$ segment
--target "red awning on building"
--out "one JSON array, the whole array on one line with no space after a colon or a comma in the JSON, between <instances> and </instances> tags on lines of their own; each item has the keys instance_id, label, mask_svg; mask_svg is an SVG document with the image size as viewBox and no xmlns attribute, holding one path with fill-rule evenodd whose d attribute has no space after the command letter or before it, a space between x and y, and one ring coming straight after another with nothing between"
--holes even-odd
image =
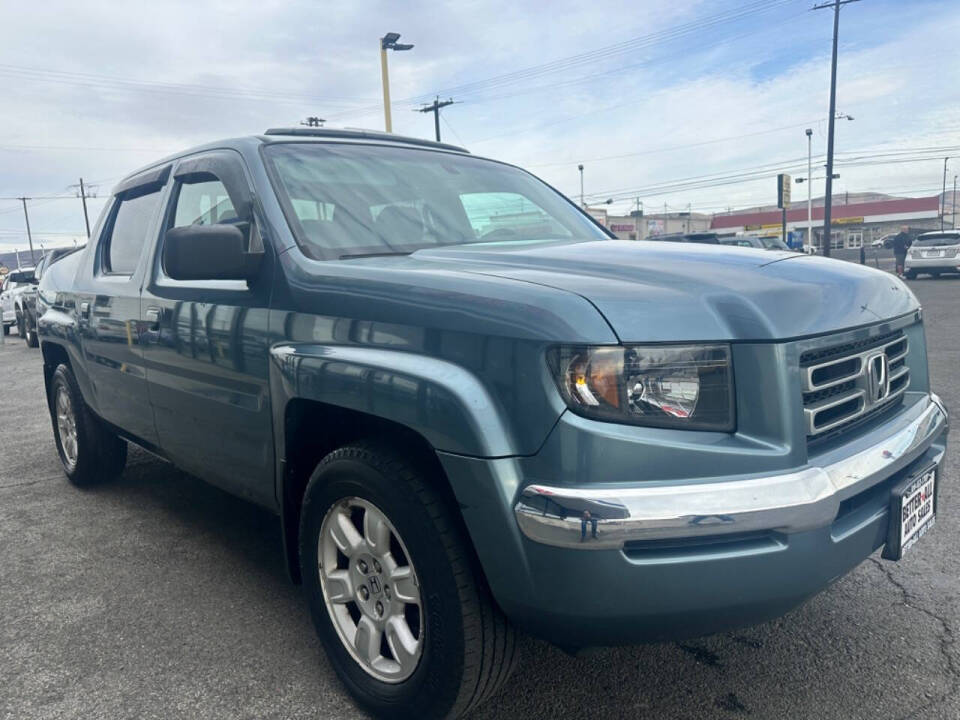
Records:
<instances>
[{"instance_id":1,"label":"red awning on building","mask_svg":"<svg viewBox=\"0 0 960 720\"><path fill-rule=\"evenodd\" d=\"M832 217L834 221L846 218L865 218L868 223L870 216L883 216L924 212L939 212L940 204L940 196L896 199L844 205L833 204ZM711 228L716 230L749 226L759 226L777 224L781 223L781 210L763 212L754 212L717 215L712 219ZM807 220L807 205L798 203L791 209L787 211L787 222L799 223ZM812 220L822 222L824 217L824 207L812 208Z\"/></svg>"}]
</instances>

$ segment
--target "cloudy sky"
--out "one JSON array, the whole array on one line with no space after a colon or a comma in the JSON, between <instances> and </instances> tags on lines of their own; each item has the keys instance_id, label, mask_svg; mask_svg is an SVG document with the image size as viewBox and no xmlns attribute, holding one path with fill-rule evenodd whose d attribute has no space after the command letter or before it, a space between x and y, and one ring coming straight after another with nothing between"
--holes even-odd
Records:
<instances>
[{"instance_id":1,"label":"cloudy sky","mask_svg":"<svg viewBox=\"0 0 960 720\"><path fill-rule=\"evenodd\" d=\"M30 221L38 242L60 245L84 234L80 199L60 199L81 176L98 190L89 207L95 216L118 177L165 154L220 137L253 134L272 126L294 125L310 114L325 117L330 125L383 129L377 38L392 30L417 47L390 57L395 132L431 137L433 116L413 111L435 94L458 102L443 111L442 139L527 167L573 197L579 195L578 163L584 163L587 200L614 199L613 210L628 210L639 196L648 212L665 207L708 212L774 202L777 171L806 174L806 127L812 128L815 162L825 154L832 12L810 10L813 0L606 0L496 1L310 2L259 0L221 2L51 1L3 4L0 39L0 250L26 246L22 210L15 196L30 196ZM837 123L838 191L930 195L939 192L945 155L951 155L948 185L960 168L960 5L955 0L862 0L843 7L837 109L856 119Z\"/></svg>"}]
</instances>

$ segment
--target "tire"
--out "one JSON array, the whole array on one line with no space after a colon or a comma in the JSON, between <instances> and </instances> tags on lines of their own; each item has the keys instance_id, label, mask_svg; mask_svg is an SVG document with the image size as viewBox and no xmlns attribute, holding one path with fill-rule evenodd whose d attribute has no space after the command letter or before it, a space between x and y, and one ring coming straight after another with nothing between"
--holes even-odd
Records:
<instances>
[{"instance_id":1,"label":"tire","mask_svg":"<svg viewBox=\"0 0 960 720\"><path fill-rule=\"evenodd\" d=\"M300 556L303 581L315 627L337 674L360 705L377 717L400 718L456 718L474 708L499 689L511 673L516 655L516 633L493 600L467 540L457 510L434 490L428 474L387 445L362 441L334 451L318 463L305 492L300 528ZM388 600L386 625L375 663L366 661L347 638L352 624L375 626L374 575ZM379 514L387 521L390 541L378 545L388 547L390 560L369 550L379 543L367 541L378 534L362 530L371 516L375 525ZM358 540L349 558L326 529L349 521ZM389 563L409 566L410 580L391 597L388 586L401 575L388 569ZM394 649L401 636L419 645L419 656L408 643L406 669ZM404 604L402 616L393 607L402 594L419 598L419 605ZM409 635L390 634L390 623L403 616ZM372 575L363 576L362 558L383 560L383 566L372 562ZM349 579L349 584L329 580L332 571ZM332 599L338 589L349 602ZM335 557L336 568L331 571L331 557ZM376 677L379 671L391 677ZM366 646L376 648L376 640Z\"/></svg>"},{"instance_id":2,"label":"tire","mask_svg":"<svg viewBox=\"0 0 960 720\"><path fill-rule=\"evenodd\" d=\"M29 316L24 314L23 318L24 336L24 340L27 346L31 348L36 348L39 344L36 332L35 327L30 324Z\"/></svg>"},{"instance_id":3,"label":"tire","mask_svg":"<svg viewBox=\"0 0 960 720\"><path fill-rule=\"evenodd\" d=\"M3 332L4 336L9 336L12 325L7 324L3 324Z\"/></svg>"},{"instance_id":4,"label":"tire","mask_svg":"<svg viewBox=\"0 0 960 720\"><path fill-rule=\"evenodd\" d=\"M905 277L910 280L913 280L917 278L917 274L916 271L912 270L907 270L905 274Z\"/></svg>"},{"instance_id":5,"label":"tire","mask_svg":"<svg viewBox=\"0 0 960 720\"><path fill-rule=\"evenodd\" d=\"M16 315L15 323L17 327L18 334L21 338L25 336L23 325L23 320L22 315L18 312Z\"/></svg>"},{"instance_id":6,"label":"tire","mask_svg":"<svg viewBox=\"0 0 960 720\"><path fill-rule=\"evenodd\" d=\"M50 384L49 405L57 451L68 479L74 486L83 487L114 479L121 474L126 463L127 443L110 430L86 405L71 369L64 363L55 368Z\"/></svg>"}]
</instances>

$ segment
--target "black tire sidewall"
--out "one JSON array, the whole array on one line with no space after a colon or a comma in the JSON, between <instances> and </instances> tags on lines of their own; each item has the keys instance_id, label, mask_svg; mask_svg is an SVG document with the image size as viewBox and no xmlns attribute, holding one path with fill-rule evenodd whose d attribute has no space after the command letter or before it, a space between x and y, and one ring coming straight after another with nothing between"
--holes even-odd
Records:
<instances>
[{"instance_id":1,"label":"black tire sidewall","mask_svg":"<svg viewBox=\"0 0 960 720\"><path fill-rule=\"evenodd\" d=\"M434 520L408 484L396 478L387 479L379 470L356 457L341 457L319 465L312 478L304 500L301 525L301 565L304 585L316 629L338 674L356 698L375 714L390 717L442 717L456 700L463 674L464 640L462 609L455 577ZM425 644L419 665L413 675L402 683L388 684L372 678L357 664L342 643L324 604L317 568L317 545L321 524L329 508L345 497L358 497L373 503L387 516L403 539L420 582Z\"/></svg>"},{"instance_id":2,"label":"black tire sidewall","mask_svg":"<svg viewBox=\"0 0 960 720\"><path fill-rule=\"evenodd\" d=\"M57 452L65 473L70 481L76 484L83 475L83 471L88 463L86 455L90 450L90 443L86 441L87 436L86 417L83 411L83 400L71 371L64 365L59 365L51 377L49 404ZM77 459L72 469L69 465L64 453L57 420L56 401L58 392L61 387L65 389L70 398L77 431Z\"/></svg>"}]
</instances>

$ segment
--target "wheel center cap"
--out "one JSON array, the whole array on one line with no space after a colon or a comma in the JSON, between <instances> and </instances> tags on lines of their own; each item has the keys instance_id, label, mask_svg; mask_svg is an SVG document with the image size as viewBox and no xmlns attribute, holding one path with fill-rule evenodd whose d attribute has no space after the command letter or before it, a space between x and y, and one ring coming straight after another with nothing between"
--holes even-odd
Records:
<instances>
[{"instance_id":1,"label":"wheel center cap","mask_svg":"<svg viewBox=\"0 0 960 720\"><path fill-rule=\"evenodd\" d=\"M369 580L370 589L373 595L377 595L381 593L383 588L380 578L377 576L372 576Z\"/></svg>"}]
</instances>

